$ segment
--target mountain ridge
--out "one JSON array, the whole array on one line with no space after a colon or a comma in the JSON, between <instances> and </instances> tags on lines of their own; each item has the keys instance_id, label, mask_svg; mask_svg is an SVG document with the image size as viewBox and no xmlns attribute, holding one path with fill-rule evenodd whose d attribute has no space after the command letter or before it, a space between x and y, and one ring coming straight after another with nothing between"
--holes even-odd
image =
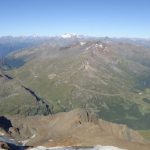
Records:
<instances>
[{"instance_id":1,"label":"mountain ridge","mask_svg":"<svg viewBox=\"0 0 150 150\"><path fill-rule=\"evenodd\" d=\"M70 40L65 39L64 41L59 40L47 42L35 48L27 49L21 52L17 52L11 55L8 59L20 59L25 60L25 64L17 69L13 69L9 73L20 80L29 87L41 95L53 105L53 112L68 111L73 108L80 107L90 108L93 109L104 119L115 122L128 124L132 128L149 128L149 121L144 121L149 115L149 105L145 104L144 98L149 99L148 89L149 87L149 75L150 71L149 64L149 49L142 46L117 42L106 42L94 40L89 40L77 39ZM134 122L142 122L142 124L136 123L139 127L135 127ZM142 55L141 48L146 54L148 55Z\"/></svg>"},{"instance_id":2,"label":"mountain ridge","mask_svg":"<svg viewBox=\"0 0 150 150\"><path fill-rule=\"evenodd\" d=\"M18 140L24 142L25 146L31 145L36 147L37 146L53 147L54 146L78 146L82 147L86 146L92 146L101 144L102 145L110 145L115 146L126 149L132 150L139 149L148 150L150 144L142 138L137 132L133 130L128 128L127 126L114 124L97 118L96 114L89 110L81 109L77 109L67 112L62 112L54 115L44 116L31 116L27 117L19 116L6 116L11 121L12 125L10 132L12 137ZM18 131L14 129L18 129L19 133Z\"/></svg>"}]
</instances>

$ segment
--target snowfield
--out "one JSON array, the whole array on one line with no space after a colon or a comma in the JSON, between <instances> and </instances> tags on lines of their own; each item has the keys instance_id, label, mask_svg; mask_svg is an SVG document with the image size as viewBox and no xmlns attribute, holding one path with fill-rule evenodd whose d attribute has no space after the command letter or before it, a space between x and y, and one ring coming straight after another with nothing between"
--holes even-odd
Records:
<instances>
[{"instance_id":1,"label":"snowfield","mask_svg":"<svg viewBox=\"0 0 150 150\"><path fill-rule=\"evenodd\" d=\"M128 150L126 149L122 149L112 146L104 146L98 145L92 148L80 148L66 147L54 147L48 148L41 146L34 148L29 149L32 150Z\"/></svg>"}]
</instances>

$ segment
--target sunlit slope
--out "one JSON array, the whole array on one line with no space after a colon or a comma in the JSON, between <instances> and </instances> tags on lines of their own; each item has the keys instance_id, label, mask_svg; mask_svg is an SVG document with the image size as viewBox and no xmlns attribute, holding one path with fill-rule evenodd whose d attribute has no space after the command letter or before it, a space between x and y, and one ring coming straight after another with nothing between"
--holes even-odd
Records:
<instances>
[{"instance_id":1,"label":"sunlit slope","mask_svg":"<svg viewBox=\"0 0 150 150\"><path fill-rule=\"evenodd\" d=\"M45 103L42 103L42 101L39 97L38 99L37 95L36 95L29 91L29 89L20 84L20 83L9 76L1 72L0 73L0 115L14 115L18 114L23 115L28 115L47 114L51 114L50 109L48 109Z\"/></svg>"},{"instance_id":2,"label":"sunlit slope","mask_svg":"<svg viewBox=\"0 0 150 150\"><path fill-rule=\"evenodd\" d=\"M43 98L48 100L49 104L53 106L53 112L67 111L77 107L82 107L92 109L104 119L114 122L127 124L131 127L136 128L145 129L149 128L150 120L150 70L149 66L150 50L143 47L125 43L92 41L80 42L78 41L64 46L62 45L54 45L46 43L36 48L24 50L23 52L19 52L12 55L10 59L19 59L26 60L26 63L21 67L10 71L13 76L22 82L22 83L36 92ZM145 55L141 55L143 51Z\"/></svg>"}]
</instances>

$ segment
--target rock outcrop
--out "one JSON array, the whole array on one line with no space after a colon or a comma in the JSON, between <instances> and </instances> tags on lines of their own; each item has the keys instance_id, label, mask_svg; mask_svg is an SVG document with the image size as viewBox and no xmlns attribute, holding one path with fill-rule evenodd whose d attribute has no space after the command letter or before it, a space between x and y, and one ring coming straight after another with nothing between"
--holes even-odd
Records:
<instances>
[{"instance_id":1,"label":"rock outcrop","mask_svg":"<svg viewBox=\"0 0 150 150\"><path fill-rule=\"evenodd\" d=\"M28 145L37 146L42 145L47 147L54 146L82 146L105 145L110 145L119 147L124 149L133 150L149 150L150 146L137 132L133 130L128 128L127 126L114 124L97 118L95 114L90 111L81 109L77 109L67 112L59 113L55 115L43 116L30 116L25 118L21 116L9 117L14 127L18 128L20 136L18 140L21 140L24 145Z\"/></svg>"}]
</instances>

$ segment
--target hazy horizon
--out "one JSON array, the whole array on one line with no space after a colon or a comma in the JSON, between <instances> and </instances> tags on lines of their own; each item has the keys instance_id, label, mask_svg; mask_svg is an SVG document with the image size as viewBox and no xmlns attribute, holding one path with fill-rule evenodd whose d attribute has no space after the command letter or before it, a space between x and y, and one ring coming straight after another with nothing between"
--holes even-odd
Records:
<instances>
[{"instance_id":1,"label":"hazy horizon","mask_svg":"<svg viewBox=\"0 0 150 150\"><path fill-rule=\"evenodd\" d=\"M0 35L0 38L7 37L12 37L16 38L23 37L48 37L46 38L60 37L66 34L74 34L78 36L83 36L93 38L91 37L96 38L110 38L114 39L112 38L117 39L137 39L150 40L150 37L133 37L135 36L131 37L133 36L126 37L120 36L121 37L117 36L106 36L108 35L104 36L98 36L81 34L71 33L68 32L66 33L54 35L45 35L35 34L21 35L22 34L18 35Z\"/></svg>"}]
</instances>

